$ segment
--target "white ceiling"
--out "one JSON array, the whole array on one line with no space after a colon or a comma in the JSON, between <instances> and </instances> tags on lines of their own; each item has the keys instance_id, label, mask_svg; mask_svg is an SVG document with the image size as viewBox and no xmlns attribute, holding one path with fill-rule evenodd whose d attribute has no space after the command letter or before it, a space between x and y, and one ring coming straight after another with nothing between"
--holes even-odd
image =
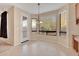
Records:
<instances>
[{"instance_id":1,"label":"white ceiling","mask_svg":"<svg viewBox=\"0 0 79 59\"><path fill-rule=\"evenodd\" d=\"M2 4L0 2L0 9L3 8L8 8L12 5L16 5L15 6L20 8L23 9L23 10L28 12L32 14L37 14L38 12L38 7L37 3L16 3L12 4L14 3L11 4L7 3L9 4L4 4L6 3ZM42 13L50 11L56 10L65 5L65 3L41 3L40 6L40 13Z\"/></svg>"}]
</instances>

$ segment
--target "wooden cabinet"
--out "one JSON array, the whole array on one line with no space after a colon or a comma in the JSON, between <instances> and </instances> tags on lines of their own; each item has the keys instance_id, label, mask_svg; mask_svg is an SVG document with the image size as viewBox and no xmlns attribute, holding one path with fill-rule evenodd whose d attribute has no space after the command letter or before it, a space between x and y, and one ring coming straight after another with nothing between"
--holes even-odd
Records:
<instances>
[{"instance_id":1,"label":"wooden cabinet","mask_svg":"<svg viewBox=\"0 0 79 59\"><path fill-rule=\"evenodd\" d=\"M79 3L77 3L75 7L76 9L76 24L79 24Z\"/></svg>"},{"instance_id":2,"label":"wooden cabinet","mask_svg":"<svg viewBox=\"0 0 79 59\"><path fill-rule=\"evenodd\" d=\"M73 47L78 54L79 54L79 36L77 35L73 35Z\"/></svg>"},{"instance_id":3,"label":"wooden cabinet","mask_svg":"<svg viewBox=\"0 0 79 59\"><path fill-rule=\"evenodd\" d=\"M77 53L78 51L78 42L75 40L73 40L73 48L74 48Z\"/></svg>"}]
</instances>

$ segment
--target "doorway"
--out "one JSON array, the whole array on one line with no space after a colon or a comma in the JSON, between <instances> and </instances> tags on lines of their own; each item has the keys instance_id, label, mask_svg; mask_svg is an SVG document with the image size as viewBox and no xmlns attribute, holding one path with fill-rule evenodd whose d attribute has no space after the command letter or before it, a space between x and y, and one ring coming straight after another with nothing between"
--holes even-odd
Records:
<instances>
[{"instance_id":1,"label":"doorway","mask_svg":"<svg viewBox=\"0 0 79 59\"><path fill-rule=\"evenodd\" d=\"M22 39L21 37L21 42L23 42L27 41L27 17L26 16L22 16L21 20L22 22L21 23L21 27L22 31L21 29L22 35L21 34Z\"/></svg>"}]
</instances>

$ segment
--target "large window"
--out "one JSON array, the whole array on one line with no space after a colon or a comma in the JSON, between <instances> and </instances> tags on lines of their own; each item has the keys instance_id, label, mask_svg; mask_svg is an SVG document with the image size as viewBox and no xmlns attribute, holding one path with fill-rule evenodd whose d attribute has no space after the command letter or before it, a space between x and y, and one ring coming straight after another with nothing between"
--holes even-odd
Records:
<instances>
[{"instance_id":1,"label":"large window","mask_svg":"<svg viewBox=\"0 0 79 59\"><path fill-rule=\"evenodd\" d=\"M56 17L58 16L54 15L53 16L49 16L41 17L40 22L40 33L48 35L55 35L56 37L57 31L57 21Z\"/></svg>"}]
</instances>

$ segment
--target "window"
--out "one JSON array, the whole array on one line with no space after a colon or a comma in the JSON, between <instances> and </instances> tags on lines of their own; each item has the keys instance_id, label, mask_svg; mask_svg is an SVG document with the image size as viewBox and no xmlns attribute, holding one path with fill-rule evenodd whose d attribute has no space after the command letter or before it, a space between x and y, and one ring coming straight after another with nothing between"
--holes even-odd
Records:
<instances>
[{"instance_id":1,"label":"window","mask_svg":"<svg viewBox=\"0 0 79 59\"><path fill-rule=\"evenodd\" d=\"M24 16L22 18L22 26L23 38L26 38L27 37L26 33L27 35L27 18L28 17Z\"/></svg>"},{"instance_id":2,"label":"window","mask_svg":"<svg viewBox=\"0 0 79 59\"><path fill-rule=\"evenodd\" d=\"M32 18L32 32L36 32L36 27L37 23L35 18Z\"/></svg>"},{"instance_id":3,"label":"window","mask_svg":"<svg viewBox=\"0 0 79 59\"><path fill-rule=\"evenodd\" d=\"M62 11L60 15L60 35L65 35L67 31L66 32L67 28L67 14L66 10L64 11Z\"/></svg>"},{"instance_id":4,"label":"window","mask_svg":"<svg viewBox=\"0 0 79 59\"><path fill-rule=\"evenodd\" d=\"M56 36L57 32L57 22L56 17L58 16L55 15L51 16L53 15L48 15L50 16L41 17L40 22L40 33L44 34L45 33L47 35L52 35Z\"/></svg>"}]
</instances>

